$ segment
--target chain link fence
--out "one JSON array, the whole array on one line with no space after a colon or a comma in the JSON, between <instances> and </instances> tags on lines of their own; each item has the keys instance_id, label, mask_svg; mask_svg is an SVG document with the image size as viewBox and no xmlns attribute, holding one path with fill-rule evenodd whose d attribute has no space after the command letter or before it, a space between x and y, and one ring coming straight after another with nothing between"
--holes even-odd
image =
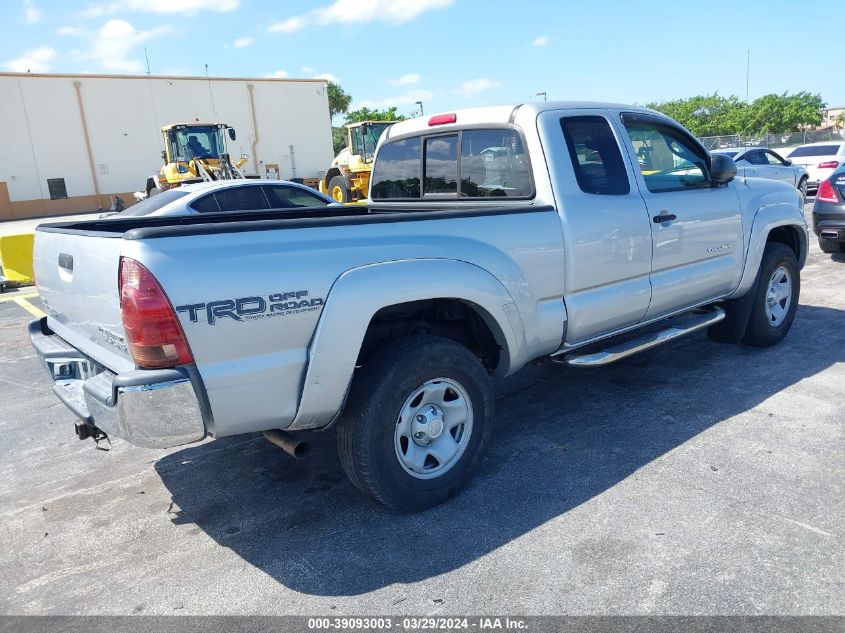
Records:
<instances>
[{"instance_id":1,"label":"chain link fence","mask_svg":"<svg viewBox=\"0 0 845 633\"><path fill-rule=\"evenodd\" d=\"M790 149L804 144L823 141L845 141L845 130L826 129L817 131L788 132L782 133L749 136L735 135L700 137L699 139L708 150L731 148L756 147L765 147L773 149L784 148Z\"/></svg>"}]
</instances>

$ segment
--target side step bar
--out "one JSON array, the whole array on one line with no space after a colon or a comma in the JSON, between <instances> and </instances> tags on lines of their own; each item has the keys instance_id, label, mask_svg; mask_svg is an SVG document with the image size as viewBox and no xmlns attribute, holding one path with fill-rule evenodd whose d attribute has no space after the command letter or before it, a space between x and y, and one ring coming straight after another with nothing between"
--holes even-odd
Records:
<instances>
[{"instance_id":1,"label":"side step bar","mask_svg":"<svg viewBox=\"0 0 845 633\"><path fill-rule=\"evenodd\" d=\"M612 363L632 355L661 345L713 325L723 320L726 316L724 310L720 308L716 308L704 314L695 314L684 317L675 318L672 325L665 329L647 334L615 345L594 353L582 354L570 354L557 361L576 366L600 366Z\"/></svg>"}]
</instances>

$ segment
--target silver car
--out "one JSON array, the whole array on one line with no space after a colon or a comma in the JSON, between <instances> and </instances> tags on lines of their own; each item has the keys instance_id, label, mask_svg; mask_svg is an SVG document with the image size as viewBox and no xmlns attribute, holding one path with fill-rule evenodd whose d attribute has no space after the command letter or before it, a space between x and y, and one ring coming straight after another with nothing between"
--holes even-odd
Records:
<instances>
[{"instance_id":1,"label":"silver car","mask_svg":"<svg viewBox=\"0 0 845 633\"><path fill-rule=\"evenodd\" d=\"M323 208L337 204L334 200L304 185L288 181L262 180L240 180L195 183L164 191L144 200L117 214L120 217L143 216L170 216L193 215L209 213L255 211L284 209Z\"/></svg>"},{"instance_id":2,"label":"silver car","mask_svg":"<svg viewBox=\"0 0 845 633\"><path fill-rule=\"evenodd\" d=\"M786 182L800 190L804 197L807 193L809 178L807 170L801 165L794 164L789 160L785 159L773 150L767 148L751 147L749 148L727 148L715 150L711 153L726 154L732 158L736 164L739 176L764 178Z\"/></svg>"}]
</instances>

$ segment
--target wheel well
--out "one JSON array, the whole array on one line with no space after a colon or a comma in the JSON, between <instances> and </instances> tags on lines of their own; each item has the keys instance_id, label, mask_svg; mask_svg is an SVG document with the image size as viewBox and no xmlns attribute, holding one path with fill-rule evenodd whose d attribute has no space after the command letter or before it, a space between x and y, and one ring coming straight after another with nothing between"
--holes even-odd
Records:
<instances>
[{"instance_id":1,"label":"wheel well","mask_svg":"<svg viewBox=\"0 0 845 633\"><path fill-rule=\"evenodd\" d=\"M331 168L333 169L328 170L325 176L326 187L328 187L331 179L337 176L343 176L340 170L336 168ZM344 181L346 180L344 177Z\"/></svg>"},{"instance_id":2,"label":"wheel well","mask_svg":"<svg viewBox=\"0 0 845 633\"><path fill-rule=\"evenodd\" d=\"M800 262L801 257L801 242L798 233L794 228L787 226L781 226L775 228L770 231L767 237L767 243L773 242L782 243L790 247Z\"/></svg>"},{"instance_id":3,"label":"wheel well","mask_svg":"<svg viewBox=\"0 0 845 633\"><path fill-rule=\"evenodd\" d=\"M490 372L499 364L501 348L493 332L482 314L473 306L457 298L422 300L388 306L381 309L373 316L367 328L356 365L364 365L368 357L378 348L388 342L406 336L424 334L434 335L452 340L466 347L475 354Z\"/></svg>"}]
</instances>

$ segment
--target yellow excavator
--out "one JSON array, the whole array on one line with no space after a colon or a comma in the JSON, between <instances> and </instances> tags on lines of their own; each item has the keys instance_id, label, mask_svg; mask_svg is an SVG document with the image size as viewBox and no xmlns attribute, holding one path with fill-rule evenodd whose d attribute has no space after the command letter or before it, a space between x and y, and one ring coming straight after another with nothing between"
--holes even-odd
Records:
<instances>
[{"instance_id":1,"label":"yellow excavator","mask_svg":"<svg viewBox=\"0 0 845 633\"><path fill-rule=\"evenodd\" d=\"M363 121L347 125L347 145L333 160L324 178L319 184L319 190L333 198L336 202L347 203L357 202L367 198L370 178L376 145L383 132L396 121Z\"/></svg>"},{"instance_id":2,"label":"yellow excavator","mask_svg":"<svg viewBox=\"0 0 845 633\"><path fill-rule=\"evenodd\" d=\"M221 123L196 123L172 123L161 128L165 148L162 152L163 165L160 172L147 178L145 191L135 193L136 198L143 199L157 192L196 182L245 178L240 170L247 161L246 156L242 156L237 162L232 163L226 145L226 134L232 142L236 140L235 130L231 126Z\"/></svg>"}]
</instances>

